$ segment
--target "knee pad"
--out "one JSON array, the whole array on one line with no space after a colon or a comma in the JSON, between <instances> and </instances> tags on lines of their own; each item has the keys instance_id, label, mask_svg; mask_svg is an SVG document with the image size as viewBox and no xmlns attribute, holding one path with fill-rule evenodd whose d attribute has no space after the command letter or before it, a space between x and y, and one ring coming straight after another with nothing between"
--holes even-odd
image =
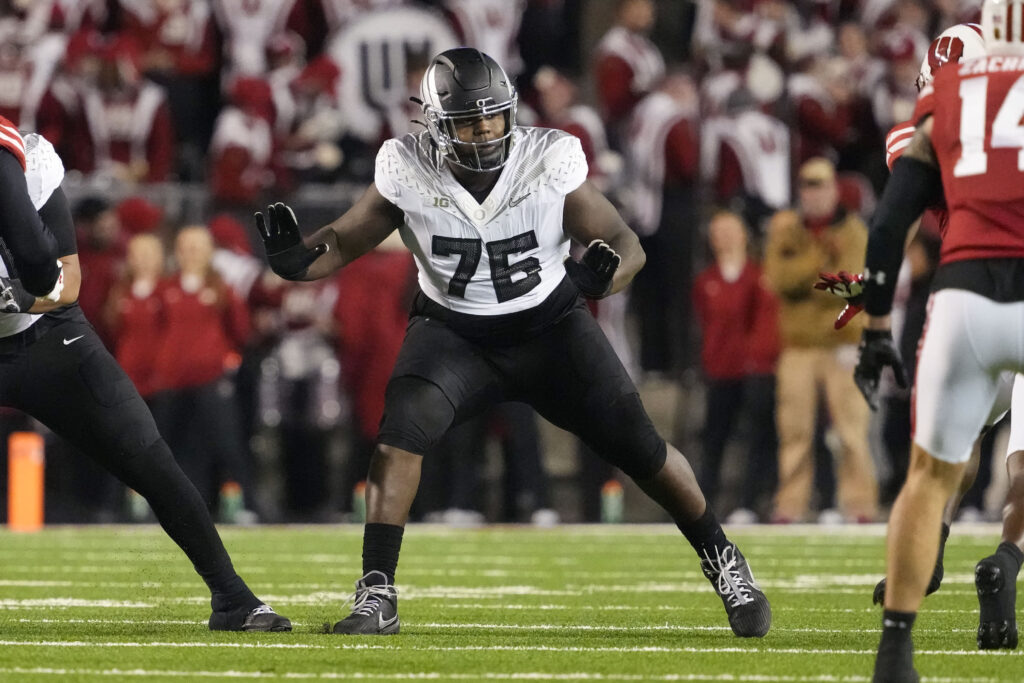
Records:
<instances>
[{"instance_id":1,"label":"knee pad","mask_svg":"<svg viewBox=\"0 0 1024 683\"><path fill-rule=\"evenodd\" d=\"M667 455L667 446L665 441L657 432L641 402L638 394L632 393L620 397L609 406L609 415L595 420L595 425L591 430L592 437L588 438L588 445L605 461L617 467L633 479L648 479L658 473L664 465Z\"/></svg>"},{"instance_id":2,"label":"knee pad","mask_svg":"<svg viewBox=\"0 0 1024 683\"><path fill-rule=\"evenodd\" d=\"M379 431L378 439L381 443L399 448L417 454L425 454L448 430L455 418L455 410L451 401L437 385L425 379L415 376L404 376L391 379L386 390L386 404Z\"/></svg>"}]
</instances>

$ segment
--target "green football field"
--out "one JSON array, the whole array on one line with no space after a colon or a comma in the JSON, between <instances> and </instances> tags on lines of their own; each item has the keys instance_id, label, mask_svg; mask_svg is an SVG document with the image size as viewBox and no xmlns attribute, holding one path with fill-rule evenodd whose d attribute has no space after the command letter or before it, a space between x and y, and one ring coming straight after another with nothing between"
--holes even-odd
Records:
<instances>
[{"instance_id":1,"label":"green football field","mask_svg":"<svg viewBox=\"0 0 1024 683\"><path fill-rule=\"evenodd\" d=\"M295 622L295 632L276 634L212 633L205 628L209 597L185 558L157 527L61 527L34 534L0 533L0 681L170 680L741 681L869 681L881 614L870 602L871 589L884 568L883 527L747 527L733 532L775 608L772 632L760 641L733 638L720 601L700 572L695 555L672 526L567 526L548 530L495 526L471 530L409 526L398 574L402 634L389 637L343 637L323 634L323 625L338 619L360 569L361 527L350 526L225 528L222 533L238 568L256 592ZM946 580L940 592L928 599L916 625L917 664L926 682L1024 681L1024 651L979 653L974 642L977 619L972 573L975 561L992 552L998 539L996 526L955 527L946 552Z\"/></svg>"}]
</instances>

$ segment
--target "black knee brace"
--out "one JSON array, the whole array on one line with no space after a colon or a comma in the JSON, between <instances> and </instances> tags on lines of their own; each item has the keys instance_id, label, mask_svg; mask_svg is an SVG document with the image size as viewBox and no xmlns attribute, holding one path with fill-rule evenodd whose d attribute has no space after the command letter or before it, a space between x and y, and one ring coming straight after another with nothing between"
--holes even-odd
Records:
<instances>
[{"instance_id":1,"label":"black knee brace","mask_svg":"<svg viewBox=\"0 0 1024 683\"><path fill-rule=\"evenodd\" d=\"M596 417L587 436L588 446L607 462L619 468L632 479L648 479L658 473L664 465L667 455L667 446L665 441L657 432L641 402L638 394L633 393L621 396L608 407L608 417Z\"/></svg>"},{"instance_id":2,"label":"black knee brace","mask_svg":"<svg viewBox=\"0 0 1024 683\"><path fill-rule=\"evenodd\" d=\"M378 435L378 442L422 455L427 452L448 430L455 418L455 410L450 400L436 384L417 376L404 376L391 379L386 391L386 404Z\"/></svg>"}]
</instances>

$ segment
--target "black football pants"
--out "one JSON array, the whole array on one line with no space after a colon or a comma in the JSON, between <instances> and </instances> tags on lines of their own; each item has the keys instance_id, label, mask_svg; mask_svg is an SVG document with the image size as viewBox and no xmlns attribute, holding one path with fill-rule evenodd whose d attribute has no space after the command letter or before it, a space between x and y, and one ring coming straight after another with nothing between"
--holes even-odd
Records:
<instances>
[{"instance_id":1,"label":"black football pants","mask_svg":"<svg viewBox=\"0 0 1024 683\"><path fill-rule=\"evenodd\" d=\"M0 405L18 409L36 418L146 498L163 528L190 558L198 572L216 593L218 583L235 578L231 562L200 495L176 463L171 452L159 434L149 410L132 383L87 322L43 318L24 332L0 339Z\"/></svg>"}]
</instances>

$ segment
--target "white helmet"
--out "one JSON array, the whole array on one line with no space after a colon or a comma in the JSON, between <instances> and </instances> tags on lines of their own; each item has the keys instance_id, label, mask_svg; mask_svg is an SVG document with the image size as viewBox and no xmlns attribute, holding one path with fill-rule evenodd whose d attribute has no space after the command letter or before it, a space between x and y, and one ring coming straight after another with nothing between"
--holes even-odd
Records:
<instances>
[{"instance_id":1,"label":"white helmet","mask_svg":"<svg viewBox=\"0 0 1024 683\"><path fill-rule=\"evenodd\" d=\"M982 27L983 37L987 46L987 53L993 55L1024 55L1024 0L985 0L982 5Z\"/></svg>"},{"instance_id":2,"label":"white helmet","mask_svg":"<svg viewBox=\"0 0 1024 683\"><path fill-rule=\"evenodd\" d=\"M918 90L931 83L938 69L948 63L956 63L986 56L986 44L982 34L982 26L972 23L954 25L944 31L932 41L922 62L920 70L916 83Z\"/></svg>"}]
</instances>

